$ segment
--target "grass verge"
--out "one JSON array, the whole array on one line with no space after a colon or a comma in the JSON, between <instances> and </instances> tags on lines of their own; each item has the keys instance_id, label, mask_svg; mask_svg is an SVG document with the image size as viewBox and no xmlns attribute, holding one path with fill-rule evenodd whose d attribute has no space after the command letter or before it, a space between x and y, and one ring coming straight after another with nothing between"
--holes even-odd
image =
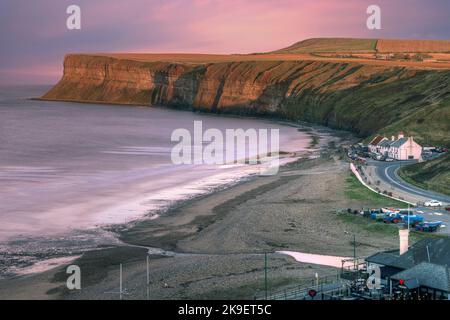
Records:
<instances>
[{"instance_id":1,"label":"grass verge","mask_svg":"<svg viewBox=\"0 0 450 320\"><path fill-rule=\"evenodd\" d=\"M358 179L352 174L346 178L345 190L345 194L347 198L351 200L355 200L360 202L367 203L366 205L372 207L397 207L401 208L405 207L405 203L384 196L374 192L370 190L360 183Z\"/></svg>"},{"instance_id":2,"label":"grass verge","mask_svg":"<svg viewBox=\"0 0 450 320\"><path fill-rule=\"evenodd\" d=\"M398 175L404 180L409 183L417 186L423 189L431 190L448 195L450 195L450 154L446 154L435 159L434 160L401 167L398 171Z\"/></svg>"},{"instance_id":3,"label":"grass verge","mask_svg":"<svg viewBox=\"0 0 450 320\"><path fill-rule=\"evenodd\" d=\"M348 198L352 200L356 200L367 204L366 207L383 207L381 206L402 208L406 205L402 202L388 198L371 191L361 184L357 178L352 173L346 180L345 193ZM338 214L338 218L343 221L350 224L350 223L365 231L376 234L386 236L397 237L399 228L394 224L386 224L382 222L377 222L368 218L365 218L360 215L357 215L349 213ZM418 232L412 229L410 236L413 243L424 238L437 237L445 237L444 235L433 233L428 233Z\"/></svg>"}]
</instances>

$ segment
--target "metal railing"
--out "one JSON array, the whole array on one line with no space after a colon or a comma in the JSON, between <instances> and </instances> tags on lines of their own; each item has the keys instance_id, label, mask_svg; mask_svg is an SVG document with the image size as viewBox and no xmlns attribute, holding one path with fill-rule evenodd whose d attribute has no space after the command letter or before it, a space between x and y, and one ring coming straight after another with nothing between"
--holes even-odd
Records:
<instances>
[{"instance_id":1,"label":"metal railing","mask_svg":"<svg viewBox=\"0 0 450 320\"><path fill-rule=\"evenodd\" d=\"M347 284L341 280L340 274L336 274L317 278L312 278L303 282L292 288L288 288L281 290L270 292L267 295L267 300L301 300L306 298L310 298L309 294L310 290L314 290L318 295L324 298L327 294L327 298L331 297L333 292L341 292L347 288ZM265 300L266 296L264 293L260 293L254 297L257 300Z\"/></svg>"}]
</instances>

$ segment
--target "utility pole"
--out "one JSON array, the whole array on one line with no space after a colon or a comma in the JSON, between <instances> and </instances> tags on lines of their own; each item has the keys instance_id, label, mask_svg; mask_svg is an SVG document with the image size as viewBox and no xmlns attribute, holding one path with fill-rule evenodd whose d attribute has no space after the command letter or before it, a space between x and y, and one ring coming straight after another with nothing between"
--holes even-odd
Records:
<instances>
[{"instance_id":1,"label":"utility pole","mask_svg":"<svg viewBox=\"0 0 450 320\"><path fill-rule=\"evenodd\" d=\"M409 232L410 228L410 205L408 202L408 228L407 226Z\"/></svg>"},{"instance_id":2,"label":"utility pole","mask_svg":"<svg viewBox=\"0 0 450 320\"><path fill-rule=\"evenodd\" d=\"M122 300L122 294L123 290L122 281L122 264L120 264L120 300Z\"/></svg>"},{"instance_id":3,"label":"utility pole","mask_svg":"<svg viewBox=\"0 0 450 320\"><path fill-rule=\"evenodd\" d=\"M147 253L146 260L146 271L147 279L146 283L147 295L147 300L149 300L149 285L150 281L149 276L149 257Z\"/></svg>"},{"instance_id":4,"label":"utility pole","mask_svg":"<svg viewBox=\"0 0 450 320\"><path fill-rule=\"evenodd\" d=\"M267 276L267 254L265 251L264 256L265 261L264 264L265 262L264 269L264 276L265 292L265 300L269 299L268 298L268 293Z\"/></svg>"},{"instance_id":5,"label":"utility pole","mask_svg":"<svg viewBox=\"0 0 450 320\"><path fill-rule=\"evenodd\" d=\"M354 266L354 270L356 270L356 236L354 233L353 238L353 250Z\"/></svg>"},{"instance_id":6,"label":"utility pole","mask_svg":"<svg viewBox=\"0 0 450 320\"><path fill-rule=\"evenodd\" d=\"M115 291L109 292L103 292L106 294L112 294L116 295L119 294L119 299L122 300L124 295L129 294L125 291L124 293L123 284L123 268L122 264L120 264L119 271L119 292Z\"/></svg>"}]
</instances>

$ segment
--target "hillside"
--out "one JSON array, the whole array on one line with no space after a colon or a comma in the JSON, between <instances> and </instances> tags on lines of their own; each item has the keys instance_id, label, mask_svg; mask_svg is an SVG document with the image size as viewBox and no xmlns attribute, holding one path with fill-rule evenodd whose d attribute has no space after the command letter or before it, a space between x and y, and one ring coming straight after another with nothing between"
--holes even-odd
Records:
<instances>
[{"instance_id":1,"label":"hillside","mask_svg":"<svg viewBox=\"0 0 450 320\"><path fill-rule=\"evenodd\" d=\"M346 38L314 38L298 42L288 47L272 52L275 53L376 53L374 52L383 53L450 53L450 41L438 40L407 40L385 39L368 39Z\"/></svg>"},{"instance_id":2,"label":"hillside","mask_svg":"<svg viewBox=\"0 0 450 320\"><path fill-rule=\"evenodd\" d=\"M309 39L298 42L286 48L275 51L275 53L318 53L331 52L335 53L344 52L375 52L377 41L376 39L363 39L341 38L312 38L314 39Z\"/></svg>"},{"instance_id":3,"label":"hillside","mask_svg":"<svg viewBox=\"0 0 450 320\"><path fill-rule=\"evenodd\" d=\"M132 53L110 54L75 54L67 55L64 62L64 76L42 99L73 101L166 106L176 108L207 112L278 117L291 120L302 120L351 131L363 138L379 133L389 136L401 130L414 137L420 144L450 146L450 55L445 53L434 54L431 61L383 58L374 49L390 51L404 50L447 51L448 42L375 40L367 39L309 39L273 53L244 55L173 54L142 54ZM410 181L441 192L447 192L449 167L448 157L441 161L419 165L404 173ZM349 50L352 54L340 54Z\"/></svg>"},{"instance_id":4,"label":"hillside","mask_svg":"<svg viewBox=\"0 0 450 320\"><path fill-rule=\"evenodd\" d=\"M438 158L428 162L420 163L404 167L399 170L399 175L405 180L422 188L434 190L438 192L450 195L450 154L447 154Z\"/></svg>"},{"instance_id":5,"label":"hillside","mask_svg":"<svg viewBox=\"0 0 450 320\"><path fill-rule=\"evenodd\" d=\"M64 65L64 75L60 82L44 95L42 99L151 105L161 105L220 113L231 113L281 117L286 119L308 121L351 131L362 137L369 136L375 133L396 132L399 128L414 135L421 142L450 145L449 111L450 99L450 70L425 70L387 65L372 65L353 62L333 62L324 60L248 61L209 62L205 63L150 61L102 55L67 55Z\"/></svg>"}]
</instances>

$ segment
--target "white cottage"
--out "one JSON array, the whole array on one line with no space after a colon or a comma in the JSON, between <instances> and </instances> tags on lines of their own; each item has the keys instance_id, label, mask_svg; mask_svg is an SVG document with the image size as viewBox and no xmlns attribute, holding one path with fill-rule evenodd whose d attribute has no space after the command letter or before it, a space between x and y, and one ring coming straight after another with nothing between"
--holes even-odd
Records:
<instances>
[{"instance_id":1,"label":"white cottage","mask_svg":"<svg viewBox=\"0 0 450 320\"><path fill-rule=\"evenodd\" d=\"M398 160L416 160L420 159L422 152L422 148L419 144L414 141L413 137L406 138L403 132L400 132L397 138L392 135L391 140L379 135L375 136L372 140L368 145L370 152L381 154L381 155Z\"/></svg>"},{"instance_id":2,"label":"white cottage","mask_svg":"<svg viewBox=\"0 0 450 320\"><path fill-rule=\"evenodd\" d=\"M414 141L413 137L406 138L403 133L400 133L397 140L390 143L390 146L387 154L390 157L397 160L410 160L414 159L416 160L420 159L422 151L422 147Z\"/></svg>"}]
</instances>

